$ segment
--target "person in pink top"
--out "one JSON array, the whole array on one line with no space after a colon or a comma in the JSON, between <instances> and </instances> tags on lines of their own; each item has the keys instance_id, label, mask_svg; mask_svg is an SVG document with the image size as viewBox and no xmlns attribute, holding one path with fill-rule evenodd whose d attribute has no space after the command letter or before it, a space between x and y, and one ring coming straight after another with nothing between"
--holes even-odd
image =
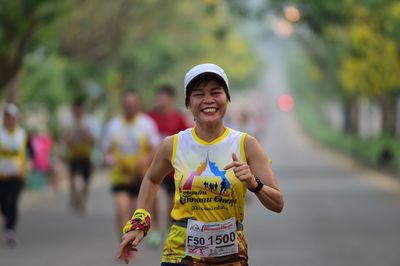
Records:
<instances>
[{"instance_id":1,"label":"person in pink top","mask_svg":"<svg viewBox=\"0 0 400 266\"><path fill-rule=\"evenodd\" d=\"M34 152L35 157L34 155L33 161L34 169L39 171L42 173L48 174L51 170L51 161L50 156L53 146L53 142L50 136L46 134L42 133L37 133L32 136L31 140L31 144Z\"/></svg>"}]
</instances>

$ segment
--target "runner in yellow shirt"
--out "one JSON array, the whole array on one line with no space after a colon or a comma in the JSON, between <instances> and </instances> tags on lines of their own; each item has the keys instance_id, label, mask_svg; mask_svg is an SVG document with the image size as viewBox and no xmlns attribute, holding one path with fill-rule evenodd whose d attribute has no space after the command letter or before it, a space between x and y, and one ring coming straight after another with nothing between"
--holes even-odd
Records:
<instances>
[{"instance_id":1,"label":"runner in yellow shirt","mask_svg":"<svg viewBox=\"0 0 400 266\"><path fill-rule=\"evenodd\" d=\"M150 214L146 211L150 208L163 177L171 170L175 170L175 202L171 215L174 222L165 243L161 265L223 265L228 266L248 265L248 253L243 231L244 208L247 189L254 193L266 208L275 212L281 212L283 205L283 197L262 147L254 137L224 126L223 119L230 99L228 79L222 68L213 64L201 64L190 69L184 78L185 104L193 114L195 123L194 128L183 131L173 136L165 138L143 180L138 199L138 208L124 227L118 258L128 263L133 252L138 250L140 242L150 229Z\"/></svg>"},{"instance_id":2,"label":"runner in yellow shirt","mask_svg":"<svg viewBox=\"0 0 400 266\"><path fill-rule=\"evenodd\" d=\"M65 145L66 157L69 170L70 200L69 205L75 210L83 214L85 213L93 167L92 160L92 153L97 140L98 140L98 130L96 130L95 120L85 109L85 101L83 97L78 97L73 101L70 115L65 118L62 125L62 137ZM80 178L82 182L78 182L79 178Z\"/></svg>"}]
</instances>

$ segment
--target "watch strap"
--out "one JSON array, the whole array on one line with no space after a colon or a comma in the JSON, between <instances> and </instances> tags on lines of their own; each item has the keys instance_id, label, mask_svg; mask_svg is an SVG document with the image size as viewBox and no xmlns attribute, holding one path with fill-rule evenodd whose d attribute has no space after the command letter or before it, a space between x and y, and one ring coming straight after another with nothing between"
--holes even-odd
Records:
<instances>
[{"instance_id":1,"label":"watch strap","mask_svg":"<svg viewBox=\"0 0 400 266\"><path fill-rule=\"evenodd\" d=\"M253 189L249 188L247 189L250 191L254 193L256 193L261 190L264 185L260 179L256 176L255 177L257 184L258 185L254 188Z\"/></svg>"}]
</instances>

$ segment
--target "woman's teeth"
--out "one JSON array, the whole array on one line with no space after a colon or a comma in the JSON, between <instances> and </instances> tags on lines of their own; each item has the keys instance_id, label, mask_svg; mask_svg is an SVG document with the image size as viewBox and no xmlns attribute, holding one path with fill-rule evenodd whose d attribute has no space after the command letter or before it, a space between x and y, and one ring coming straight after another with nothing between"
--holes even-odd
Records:
<instances>
[{"instance_id":1,"label":"woman's teeth","mask_svg":"<svg viewBox=\"0 0 400 266\"><path fill-rule=\"evenodd\" d=\"M202 112L209 113L216 112L216 108L207 108L202 110L204 111Z\"/></svg>"}]
</instances>

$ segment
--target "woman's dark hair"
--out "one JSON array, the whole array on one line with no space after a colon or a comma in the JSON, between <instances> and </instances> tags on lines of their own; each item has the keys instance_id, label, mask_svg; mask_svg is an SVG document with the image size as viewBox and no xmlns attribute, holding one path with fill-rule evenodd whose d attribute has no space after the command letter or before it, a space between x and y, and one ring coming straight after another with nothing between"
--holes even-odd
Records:
<instances>
[{"instance_id":1,"label":"woman's dark hair","mask_svg":"<svg viewBox=\"0 0 400 266\"><path fill-rule=\"evenodd\" d=\"M222 78L215 74L211 73L205 73L201 75L200 75L195 78L187 85L185 102L185 106L188 108L190 104L190 97L194 89L203 84L206 85L210 82L212 81L216 81L224 90L227 96L228 101L230 101L230 96L228 88L225 82Z\"/></svg>"}]
</instances>

